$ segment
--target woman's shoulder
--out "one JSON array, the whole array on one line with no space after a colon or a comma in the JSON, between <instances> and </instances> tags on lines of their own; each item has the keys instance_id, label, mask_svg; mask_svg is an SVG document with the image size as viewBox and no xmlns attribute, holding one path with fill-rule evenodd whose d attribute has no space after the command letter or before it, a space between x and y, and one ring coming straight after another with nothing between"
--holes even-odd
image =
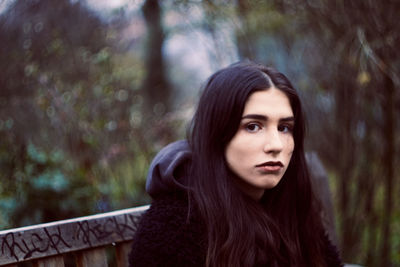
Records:
<instances>
[{"instance_id":1,"label":"woman's shoulder","mask_svg":"<svg viewBox=\"0 0 400 267\"><path fill-rule=\"evenodd\" d=\"M338 249L332 242L327 233L324 233L323 238L323 239L325 243L325 256L327 263L328 267L342 267L343 265Z\"/></svg>"},{"instance_id":2,"label":"woman's shoulder","mask_svg":"<svg viewBox=\"0 0 400 267\"><path fill-rule=\"evenodd\" d=\"M142 217L137 231L135 235L130 258L131 265L140 266L173 266L177 264L181 266L201 264L205 256L203 253L205 247L204 238L206 233L203 224L193 208L189 210L188 196L180 193L178 194L170 194L162 196L154 200L149 209Z\"/></svg>"},{"instance_id":3,"label":"woman's shoulder","mask_svg":"<svg viewBox=\"0 0 400 267\"><path fill-rule=\"evenodd\" d=\"M161 230L170 230L171 232L180 231L182 227L189 228L193 225L200 224L197 212L192 208L189 209L190 202L189 204L188 196L180 192L181 193L172 193L159 197L153 201L148 211L143 216L138 231L143 230L153 232L157 232Z\"/></svg>"}]
</instances>

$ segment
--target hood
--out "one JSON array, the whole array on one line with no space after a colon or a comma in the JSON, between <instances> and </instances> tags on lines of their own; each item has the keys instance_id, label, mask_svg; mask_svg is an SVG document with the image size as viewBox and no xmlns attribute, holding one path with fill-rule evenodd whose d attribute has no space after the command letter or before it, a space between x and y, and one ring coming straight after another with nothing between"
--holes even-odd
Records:
<instances>
[{"instance_id":1,"label":"hood","mask_svg":"<svg viewBox=\"0 0 400 267\"><path fill-rule=\"evenodd\" d=\"M170 144L165 147L156 155L151 164L148 173L146 183L146 192L153 198L169 192L185 190L186 186L185 186L187 177L184 175L185 171L190 165L191 158L192 154L190 150L188 142L185 140L181 140Z\"/></svg>"}]
</instances>

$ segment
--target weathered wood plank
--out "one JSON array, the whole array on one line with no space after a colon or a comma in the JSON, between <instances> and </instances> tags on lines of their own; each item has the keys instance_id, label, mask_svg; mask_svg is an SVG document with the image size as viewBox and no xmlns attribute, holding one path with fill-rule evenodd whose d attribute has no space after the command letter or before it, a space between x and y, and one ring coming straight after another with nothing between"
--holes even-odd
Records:
<instances>
[{"instance_id":1,"label":"weathered wood plank","mask_svg":"<svg viewBox=\"0 0 400 267\"><path fill-rule=\"evenodd\" d=\"M33 263L33 267L64 267L64 259L62 255L58 255L56 256L50 257L37 260L36 259Z\"/></svg>"},{"instance_id":2,"label":"weathered wood plank","mask_svg":"<svg viewBox=\"0 0 400 267\"><path fill-rule=\"evenodd\" d=\"M92 266L101 267L107 267L108 265L106 252L104 248L96 248L94 249L86 250L78 252L77 255L76 263L77 267L94 267Z\"/></svg>"},{"instance_id":3,"label":"weathered wood plank","mask_svg":"<svg viewBox=\"0 0 400 267\"><path fill-rule=\"evenodd\" d=\"M74 251L97 247L120 242L131 241L137 228L140 217L150 206L143 206L135 208L89 216L32 226L0 231L0 266L13 263L46 257Z\"/></svg>"},{"instance_id":4,"label":"weathered wood plank","mask_svg":"<svg viewBox=\"0 0 400 267\"><path fill-rule=\"evenodd\" d=\"M116 252L117 266L120 267L128 267L128 255L131 249L132 243L133 242L121 242L116 245Z\"/></svg>"}]
</instances>

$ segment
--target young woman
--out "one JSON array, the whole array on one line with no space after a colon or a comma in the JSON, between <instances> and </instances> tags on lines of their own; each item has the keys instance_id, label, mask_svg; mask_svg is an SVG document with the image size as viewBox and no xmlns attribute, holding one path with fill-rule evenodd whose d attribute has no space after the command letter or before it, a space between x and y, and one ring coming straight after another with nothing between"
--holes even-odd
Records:
<instances>
[{"instance_id":1,"label":"young woman","mask_svg":"<svg viewBox=\"0 0 400 267\"><path fill-rule=\"evenodd\" d=\"M151 207L143 217L134 239L130 260L131 266L322 266L342 266L336 249L330 242L322 226L317 203L312 191L303 148L304 122L300 100L297 93L287 78L274 69L250 62L234 64L213 74L206 84L191 125L188 141L179 141L168 146L159 153L151 164L146 187L153 200Z\"/></svg>"}]
</instances>

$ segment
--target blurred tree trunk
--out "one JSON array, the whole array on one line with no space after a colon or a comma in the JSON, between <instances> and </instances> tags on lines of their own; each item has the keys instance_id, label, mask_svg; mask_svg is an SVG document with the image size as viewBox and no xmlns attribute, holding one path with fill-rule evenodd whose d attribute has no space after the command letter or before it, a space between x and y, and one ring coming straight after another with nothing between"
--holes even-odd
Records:
<instances>
[{"instance_id":1,"label":"blurred tree trunk","mask_svg":"<svg viewBox=\"0 0 400 267\"><path fill-rule=\"evenodd\" d=\"M239 19L240 26L236 28L236 39L239 57L241 60L246 59L254 59L254 56L252 47L256 41L252 37L251 31L249 25L249 16L251 16L251 13L249 9L249 1L245 0L237 0L237 11Z\"/></svg>"},{"instance_id":2,"label":"blurred tree trunk","mask_svg":"<svg viewBox=\"0 0 400 267\"><path fill-rule=\"evenodd\" d=\"M354 143L354 125L356 124L354 120L355 108L355 86L351 83L351 79L343 77L343 75L351 75L352 71L342 63L338 70L346 70L346 74L339 72L337 74L337 85L335 86L335 99L336 111L335 120L339 130L336 134L336 144L338 156L338 170L340 205L340 210L342 214L341 223L342 230L341 237L341 243L344 257L348 258L355 254L356 245L358 240L357 233L356 221L353 215L353 201L351 189L351 184L354 180L353 169L357 160L356 157ZM342 55L342 58L346 58L347 55Z\"/></svg>"},{"instance_id":3,"label":"blurred tree trunk","mask_svg":"<svg viewBox=\"0 0 400 267\"><path fill-rule=\"evenodd\" d=\"M329 180L328 175L322 163L319 158L317 153L314 151L312 152L307 152L306 157L307 165L310 171L312 187L314 192L322 205L321 217L324 227L327 232L330 239L335 246L339 245L335 227L335 222L334 209L332 199L332 192L329 186Z\"/></svg>"},{"instance_id":4,"label":"blurred tree trunk","mask_svg":"<svg viewBox=\"0 0 400 267\"><path fill-rule=\"evenodd\" d=\"M377 228L378 216L374 208L374 204L376 200L376 189L377 189L375 177L376 173L373 168L369 167L373 162L377 161L379 157L374 152L374 147L373 138L376 133L375 129L376 129L374 114L374 109L375 105L374 101L373 88L369 87L363 89L364 95L361 97L365 100L361 103L364 109L365 134L363 141L360 145L365 151L361 160L361 170L357 182L357 188L359 188L359 193L357 193L357 199L355 203L363 203L364 214L366 223L359 225L365 229L367 234L366 259L366 266L375 266L376 262L374 255L376 255L377 247Z\"/></svg>"},{"instance_id":5,"label":"blurred tree trunk","mask_svg":"<svg viewBox=\"0 0 400 267\"><path fill-rule=\"evenodd\" d=\"M382 167L383 165L383 174L385 186L384 187L385 192L384 207L384 212L382 228L382 232L383 242L381 248L381 252L382 266L390 266L390 261L391 243L390 239L391 235L391 222L393 202L394 171L395 147L395 140L394 131L395 127L394 112L394 84L392 80L388 75L384 75L383 90L385 94L382 105L385 116L383 138L385 145L383 160Z\"/></svg>"},{"instance_id":6,"label":"blurred tree trunk","mask_svg":"<svg viewBox=\"0 0 400 267\"><path fill-rule=\"evenodd\" d=\"M145 65L146 75L142 86L145 102L145 110L151 114L160 116L170 109L170 87L166 77L163 54L162 49L164 41L164 34L162 26L160 5L158 0L146 0L142 8L147 27L148 33L145 55Z\"/></svg>"},{"instance_id":7,"label":"blurred tree trunk","mask_svg":"<svg viewBox=\"0 0 400 267\"><path fill-rule=\"evenodd\" d=\"M211 63L216 62L215 68L220 68L220 66L225 65L224 60L224 45L221 41L220 34L218 29L218 25L219 13L222 7L218 3L218 1L210 0L205 0L200 2L205 16L203 26L203 30L210 35L213 43L212 44L214 52L211 59Z\"/></svg>"}]
</instances>

